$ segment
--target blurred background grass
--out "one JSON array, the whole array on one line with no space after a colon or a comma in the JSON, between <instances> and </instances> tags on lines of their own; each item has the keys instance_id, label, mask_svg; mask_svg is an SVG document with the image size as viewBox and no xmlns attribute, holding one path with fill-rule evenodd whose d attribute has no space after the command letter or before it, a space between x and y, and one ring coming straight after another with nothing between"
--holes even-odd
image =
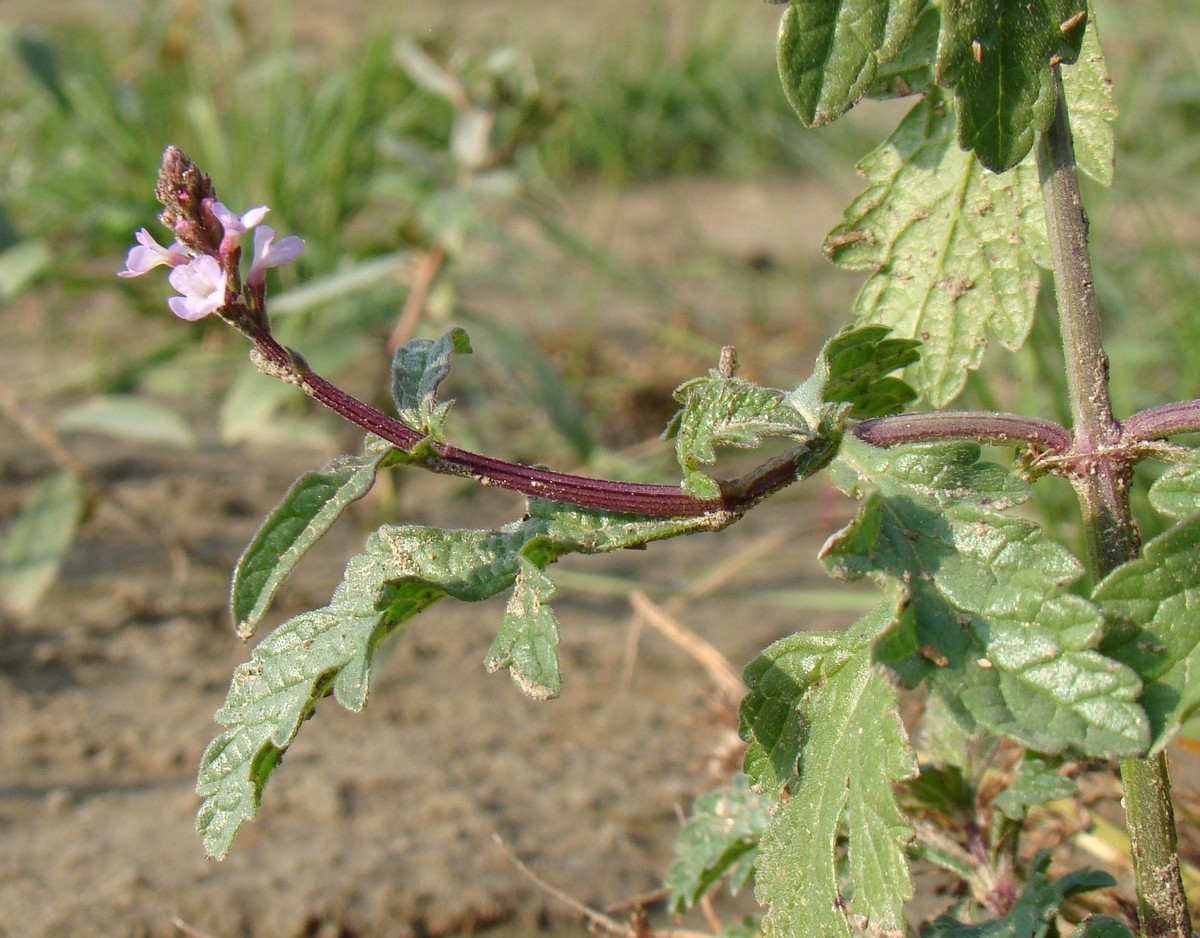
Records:
<instances>
[{"instance_id":1,"label":"blurred background grass","mask_svg":"<svg viewBox=\"0 0 1200 938\"><path fill-rule=\"evenodd\" d=\"M223 199L237 209L269 203L274 228L307 239L305 257L279 279L276 309L284 339L303 349L316 366L368 396L385 386L386 344L431 246L445 249L417 328L431 334L453 319L474 329L479 360L456 377L462 400L486 412L451 426L464 442L535 460L612 463L612 452L653 437L669 414L672 382L711 364L722 342L737 341L754 378L788 386L804 376L816 344L846 318L856 279L821 262L813 246L858 185L852 166L897 119L898 106L869 104L822 132L803 131L785 102L773 66L774 7L710 0L548 5L537 2L266 4L195 0L119 6L100 2L42 5L9 1L0 28L0 301L11 324L19 302L36 304L52 328L42 341L69 347L71 368L33 367L8 379L16 398L61 407L88 396L133 392L161 399L202 421L215 412L224 442L274 439L328 444L336 426L228 354L239 340L213 324L186 330L164 316L162 278L118 284L112 278L138 226L156 230L153 179L163 144L176 142L214 176ZM1200 393L1200 41L1193 5L1179 0L1143 12L1102 0L1096 4L1120 108L1117 179L1111 190L1088 189L1098 286L1106 319L1118 413ZM961 402L1061 417L1065 406L1053 324L1048 317L1020 354L993 353ZM723 242L670 205L738 204L729 192L768 191L769 208L793 227ZM666 211L643 211L640 236L631 240L612 199L663 199ZM494 144L482 160L462 157L471 119L486 114ZM618 468L635 475L670 475L669 459L643 465L637 448ZM763 217L732 211L728 229L761 227Z\"/></svg>"}]
</instances>

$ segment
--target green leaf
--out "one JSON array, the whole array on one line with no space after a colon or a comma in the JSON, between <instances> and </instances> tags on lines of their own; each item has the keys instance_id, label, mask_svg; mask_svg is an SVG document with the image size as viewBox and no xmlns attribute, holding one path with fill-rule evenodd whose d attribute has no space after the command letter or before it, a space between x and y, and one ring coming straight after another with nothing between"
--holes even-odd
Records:
<instances>
[{"instance_id":1,"label":"green leaf","mask_svg":"<svg viewBox=\"0 0 1200 938\"><path fill-rule=\"evenodd\" d=\"M770 800L752 790L745 775L738 773L730 785L707 793L695 799L691 814L676 838L673 860L666 873L665 884L670 889L669 906L677 915L686 912L724 876L728 873L730 893L736 894L752 875L757 856L760 837L770 822Z\"/></svg>"},{"instance_id":2,"label":"green leaf","mask_svg":"<svg viewBox=\"0 0 1200 938\"><path fill-rule=\"evenodd\" d=\"M1135 670L1146 684L1141 702L1148 713L1152 729L1152 751L1161 750L1185 721L1200 708L1200 620L1194 611L1200 599L1200 517L1194 517L1146 543L1142 557L1118 567L1096 586L1093 597L1110 620L1109 631L1103 646L1106 653Z\"/></svg>"},{"instance_id":3,"label":"green leaf","mask_svg":"<svg viewBox=\"0 0 1200 938\"><path fill-rule=\"evenodd\" d=\"M927 680L971 733L978 725L1045 753L1078 752L1095 757L1144 753L1149 738L1145 713L1136 702L1142 686L1134 670L1097 651L1104 624L1098 608L1065 589L1082 575L1082 564L1063 548L1043 539L1040 527L1003 510L1028 498L1030 486L1003 467L979 462L979 447L969 443L896 447L883 451L847 437L834 464L834 481L845 491L863 499L857 518L827 541L821 556L830 574L847 580L867 577L910 590L916 654L898 670Z\"/></svg>"},{"instance_id":4,"label":"green leaf","mask_svg":"<svg viewBox=\"0 0 1200 938\"><path fill-rule=\"evenodd\" d=\"M1056 881L1050 881L1047 875L1051 860L1050 851L1042 849L1038 851L1031 863L1025 888L1008 913L1002 918L983 924L964 924L944 915L921 929L921 938L1050 938L1058 935L1054 919L1062 905L1074 895L1115 885L1115 880L1106 873L1084 869L1076 871Z\"/></svg>"},{"instance_id":5,"label":"green leaf","mask_svg":"<svg viewBox=\"0 0 1200 938\"><path fill-rule=\"evenodd\" d=\"M891 376L893 372L919 361L921 341L912 339L888 338L892 330L888 326L869 325L844 330L825 346L821 355L828 368L823 397L829 403L851 403L850 417L862 419L895 413L917 397L916 392L902 380Z\"/></svg>"},{"instance_id":6,"label":"green leaf","mask_svg":"<svg viewBox=\"0 0 1200 938\"><path fill-rule=\"evenodd\" d=\"M196 448L196 439L188 424L176 413L148 399L132 395L105 395L95 397L59 412L55 427L62 433L82 432L99 434L120 439L155 443L187 449Z\"/></svg>"},{"instance_id":7,"label":"green leaf","mask_svg":"<svg viewBox=\"0 0 1200 938\"><path fill-rule=\"evenodd\" d=\"M74 541L84 510L84 484L74 472L62 471L46 476L37 484L24 507L5 529L0 544L0 605L17 614L26 615L35 608L57 577L66 553Z\"/></svg>"},{"instance_id":8,"label":"green leaf","mask_svg":"<svg viewBox=\"0 0 1200 938\"><path fill-rule=\"evenodd\" d=\"M1170 517L1184 519L1200 512L1200 454L1191 452L1187 461L1171 466L1153 483L1149 491L1150 502L1156 510Z\"/></svg>"},{"instance_id":9,"label":"green leaf","mask_svg":"<svg viewBox=\"0 0 1200 938\"><path fill-rule=\"evenodd\" d=\"M55 256L50 246L43 240L23 240L0 250L0 302L6 302L14 298L35 280L51 267Z\"/></svg>"},{"instance_id":10,"label":"green leaf","mask_svg":"<svg viewBox=\"0 0 1200 938\"><path fill-rule=\"evenodd\" d=\"M778 38L777 61L785 93L805 126L815 127L836 119L865 95L875 79L879 65L895 57L911 32L925 0L795 0L784 13Z\"/></svg>"},{"instance_id":11,"label":"green leaf","mask_svg":"<svg viewBox=\"0 0 1200 938\"><path fill-rule=\"evenodd\" d=\"M1072 934L1071 938L1135 938L1133 932L1121 921L1113 916L1107 915L1098 915L1090 918L1081 923Z\"/></svg>"},{"instance_id":12,"label":"green leaf","mask_svg":"<svg viewBox=\"0 0 1200 938\"><path fill-rule=\"evenodd\" d=\"M226 702L215 718L227 728L209 745L201 761L196 790L204 799L196 821L210 856L224 857L241 825L255 816L265 784L298 731L321 699L331 693L343 706L356 711L365 706L369 690L371 662L380 641L444 596L478 602L512 586L529 562L540 569L566 553L597 553L644 544L650 541L719 527L728 521L720 516L678 519L609 514L531 499L526 519L493 531L445 530L413 526L383 526L368 538L365 553L352 559L329 605L285 621L261 642L248 662L236 668ZM542 674L558 670L545 659L552 650L543 642L535 648ZM546 583L537 580L531 586L546 596Z\"/></svg>"},{"instance_id":13,"label":"green leaf","mask_svg":"<svg viewBox=\"0 0 1200 938\"><path fill-rule=\"evenodd\" d=\"M983 165L997 174L1014 168L1030 153L1037 133L1046 128L1054 117L1056 86L1051 65L1057 62L1074 63L1079 53L1087 20L1087 0L957 0L942 4L942 26L938 54L938 71L941 82L954 90L959 142L964 150L974 151Z\"/></svg>"},{"instance_id":14,"label":"green leaf","mask_svg":"<svg viewBox=\"0 0 1200 938\"><path fill-rule=\"evenodd\" d=\"M1113 89L1101 46L1093 12L1090 16L1078 59L1074 65L1064 68L1062 72L1076 159L1079 170L1103 186L1111 185L1114 169L1115 137L1112 125L1118 114L1113 98Z\"/></svg>"},{"instance_id":15,"label":"green leaf","mask_svg":"<svg viewBox=\"0 0 1200 938\"><path fill-rule=\"evenodd\" d=\"M19 58L26 69L51 96L62 111L67 112L71 111L71 103L64 86L57 47L42 38L28 32L22 32L13 37L13 44Z\"/></svg>"},{"instance_id":16,"label":"green leaf","mask_svg":"<svg viewBox=\"0 0 1200 938\"><path fill-rule=\"evenodd\" d=\"M400 419L410 426L438 440L442 440L442 429L447 412L452 402L437 403L437 388L449 373L451 353L469 354L472 350L466 330L455 327L436 340L415 338L396 350L392 364L392 391Z\"/></svg>"},{"instance_id":17,"label":"green leaf","mask_svg":"<svg viewBox=\"0 0 1200 938\"><path fill-rule=\"evenodd\" d=\"M555 591L554 585L544 572L523 556L519 561L519 568L513 593L502 621L501 629L493 643L485 661L486 668L490 673L507 667L513 679L527 696L540 700L555 698L561 693L561 678L557 648L559 640L559 627L551 608L546 604Z\"/></svg>"},{"instance_id":18,"label":"green leaf","mask_svg":"<svg viewBox=\"0 0 1200 938\"><path fill-rule=\"evenodd\" d=\"M885 99L923 93L936 82L934 72L940 28L941 14L936 4L928 3L924 7L913 28L910 36L894 59L878 67L873 84L868 92L868 97Z\"/></svg>"},{"instance_id":19,"label":"green leaf","mask_svg":"<svg viewBox=\"0 0 1200 938\"><path fill-rule=\"evenodd\" d=\"M1056 760L1049 760L1037 754L1026 752L1016 777L1011 784L992 800L993 807L1010 820L1019 821L1025 817L1031 807L1050 801L1074 796L1077 790L1074 781L1059 774L1060 763Z\"/></svg>"},{"instance_id":20,"label":"green leaf","mask_svg":"<svg viewBox=\"0 0 1200 938\"><path fill-rule=\"evenodd\" d=\"M911 109L891 137L858 165L870 185L846 210L845 221L831 232L824 245L828 257L841 268L871 271L855 302L855 314L860 322L889 325L898 337L922 341L920 362L909 368L904 377L935 407L944 406L964 388L968 371L980 366L990 330L1006 349L1021 347L1032 325L1040 281L1037 259L1046 253L1036 167L1029 162L1003 178L986 171L954 142L954 119L935 93Z\"/></svg>"},{"instance_id":21,"label":"green leaf","mask_svg":"<svg viewBox=\"0 0 1200 938\"><path fill-rule=\"evenodd\" d=\"M672 420L664 434L666 438L675 437L677 458L685 476L684 487L696 497L717 497L720 493L716 482L699 470L699 465L716 462L716 447L754 448L761 445L764 438L786 436L802 442L814 437L814 431L801 413L789 403L784 391L760 386L740 378L723 375L716 370L710 370L709 374L686 382L674 391L674 398L684 405Z\"/></svg>"},{"instance_id":22,"label":"green leaf","mask_svg":"<svg viewBox=\"0 0 1200 938\"><path fill-rule=\"evenodd\" d=\"M393 450L392 445L374 436L368 438L361 456L342 455L337 457L320 470L303 474L291 486L281 502L266 518L241 556L234 570L230 598L231 615L238 635L246 639L253 634L279 588L300 560L328 531L350 504L364 496L373 486L379 465Z\"/></svg>"},{"instance_id":23,"label":"green leaf","mask_svg":"<svg viewBox=\"0 0 1200 938\"><path fill-rule=\"evenodd\" d=\"M756 895L769 909L765 924L768 933L811 936L850 936L847 910L885 933L904 930L903 904L913 893L904 849L912 833L896 802L892 784L917 773L915 759L907 743L894 688L872 659L872 645L896 619L895 605L884 604L846 634L798 633L773 644L747 668L745 677L750 690L742 709L742 731L748 742L746 769L757 787L776 797L786 788L791 796L782 802L761 841L756 877ZM838 845L845 839L853 898L847 904L838 873Z\"/></svg>"}]
</instances>

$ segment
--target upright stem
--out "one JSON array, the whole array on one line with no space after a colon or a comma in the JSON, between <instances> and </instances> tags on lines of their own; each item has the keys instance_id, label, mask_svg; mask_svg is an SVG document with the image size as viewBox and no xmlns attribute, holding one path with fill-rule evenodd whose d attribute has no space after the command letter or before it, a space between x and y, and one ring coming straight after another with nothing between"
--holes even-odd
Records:
<instances>
[{"instance_id":1,"label":"upright stem","mask_svg":"<svg viewBox=\"0 0 1200 938\"><path fill-rule=\"evenodd\" d=\"M1092 577L1098 580L1117 566L1139 556L1140 542L1129 500L1130 462L1113 458L1121 436L1121 425L1113 418L1108 385L1108 364L1101 340L1101 330L1088 249L1088 225L1081 198L1072 140L1059 72L1056 66L1057 107L1054 121L1040 138L1038 162L1051 251L1077 454L1071 477L1081 506ZM1134 865L1139 920L1143 938L1191 938L1192 930L1178 862L1176 833L1165 757L1121 760L1121 771Z\"/></svg>"}]
</instances>

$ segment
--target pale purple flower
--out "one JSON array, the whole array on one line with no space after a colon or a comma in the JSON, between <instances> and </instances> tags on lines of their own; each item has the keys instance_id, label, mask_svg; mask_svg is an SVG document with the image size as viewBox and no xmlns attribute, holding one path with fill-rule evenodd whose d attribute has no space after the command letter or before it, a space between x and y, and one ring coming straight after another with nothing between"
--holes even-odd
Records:
<instances>
[{"instance_id":1,"label":"pale purple flower","mask_svg":"<svg viewBox=\"0 0 1200 938\"><path fill-rule=\"evenodd\" d=\"M192 253L177 241L168 248L162 246L152 237L146 228L142 228L135 234L139 244L128 251L125 270L118 272L118 276L127 278L141 275L158 266L166 264L172 267L188 264L192 259Z\"/></svg>"},{"instance_id":2,"label":"pale purple flower","mask_svg":"<svg viewBox=\"0 0 1200 938\"><path fill-rule=\"evenodd\" d=\"M169 276L169 282L182 296L172 298L167 302L173 313L184 320L195 321L214 312L225 304L225 298L227 278L216 259L208 254L195 257L188 265L175 268Z\"/></svg>"},{"instance_id":3,"label":"pale purple flower","mask_svg":"<svg viewBox=\"0 0 1200 938\"><path fill-rule=\"evenodd\" d=\"M218 201L212 204L211 208L213 213L224 229L226 239L236 239L259 224L269 211L268 206L261 206L250 210L240 216L233 213L222 203Z\"/></svg>"},{"instance_id":4,"label":"pale purple flower","mask_svg":"<svg viewBox=\"0 0 1200 938\"><path fill-rule=\"evenodd\" d=\"M254 232L254 249L252 265L246 282L251 285L262 284L266 269L281 266L295 259L304 250L305 242L297 236L287 236L274 245L275 231L269 226L264 225Z\"/></svg>"}]
</instances>

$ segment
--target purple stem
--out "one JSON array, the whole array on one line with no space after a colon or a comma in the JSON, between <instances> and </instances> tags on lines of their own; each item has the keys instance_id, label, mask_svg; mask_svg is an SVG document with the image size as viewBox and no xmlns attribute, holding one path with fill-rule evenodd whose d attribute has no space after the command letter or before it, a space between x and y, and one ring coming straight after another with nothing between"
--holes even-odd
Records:
<instances>
[{"instance_id":1,"label":"purple stem","mask_svg":"<svg viewBox=\"0 0 1200 938\"><path fill-rule=\"evenodd\" d=\"M858 424L853 431L858 438L872 445L883 447L913 442L964 439L999 445L1026 444L1052 454L1065 454L1072 447L1072 435L1063 427L1051 421L1005 413L969 411L941 411L937 412L903 414L866 420Z\"/></svg>"},{"instance_id":2,"label":"purple stem","mask_svg":"<svg viewBox=\"0 0 1200 938\"><path fill-rule=\"evenodd\" d=\"M1191 400L1159 406L1142 411L1130 417L1123 422L1123 439L1138 442L1162 439L1175 434L1200 432L1200 400Z\"/></svg>"}]
</instances>

